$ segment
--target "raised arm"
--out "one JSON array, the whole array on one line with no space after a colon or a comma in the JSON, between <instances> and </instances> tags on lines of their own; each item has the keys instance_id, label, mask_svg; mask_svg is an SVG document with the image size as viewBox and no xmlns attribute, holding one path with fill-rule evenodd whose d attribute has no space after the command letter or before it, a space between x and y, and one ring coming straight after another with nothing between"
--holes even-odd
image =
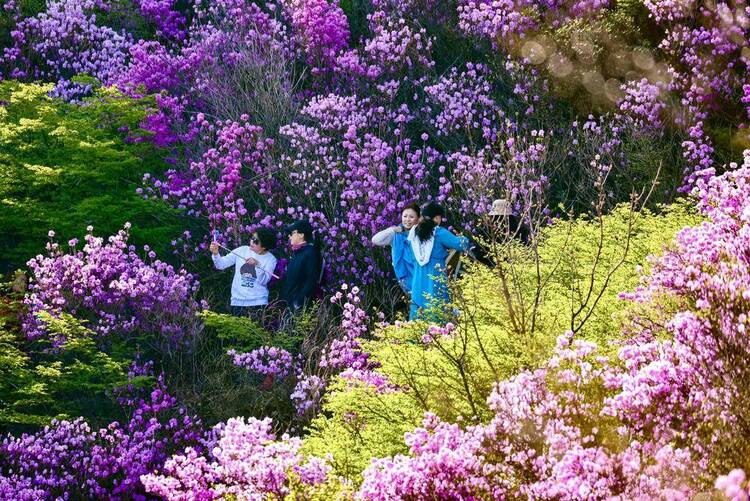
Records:
<instances>
[{"instance_id":1,"label":"raised arm","mask_svg":"<svg viewBox=\"0 0 750 501\"><path fill-rule=\"evenodd\" d=\"M459 251L465 251L469 249L471 245L469 239L462 236L460 237L455 235L445 228L439 227L435 236L445 247Z\"/></svg>"},{"instance_id":2,"label":"raised arm","mask_svg":"<svg viewBox=\"0 0 750 501\"><path fill-rule=\"evenodd\" d=\"M222 256L218 253L216 254L212 254L212 258L214 265L216 269L223 270L235 264L237 257L234 253L237 249L231 253L227 254L226 256Z\"/></svg>"},{"instance_id":3,"label":"raised arm","mask_svg":"<svg viewBox=\"0 0 750 501\"><path fill-rule=\"evenodd\" d=\"M373 236L371 240L373 245L381 247L391 245L395 234L395 227L389 227L377 233Z\"/></svg>"}]
</instances>

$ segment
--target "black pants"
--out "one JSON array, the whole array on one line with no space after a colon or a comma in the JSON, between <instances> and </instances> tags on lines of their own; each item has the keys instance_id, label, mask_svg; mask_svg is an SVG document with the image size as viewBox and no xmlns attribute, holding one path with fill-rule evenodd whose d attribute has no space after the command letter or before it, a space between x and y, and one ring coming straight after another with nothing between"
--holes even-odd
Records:
<instances>
[{"instance_id":1,"label":"black pants","mask_svg":"<svg viewBox=\"0 0 750 501\"><path fill-rule=\"evenodd\" d=\"M230 315L237 317L248 317L256 321L262 318L263 309L265 308L265 305L246 306L238 306L230 305Z\"/></svg>"}]
</instances>

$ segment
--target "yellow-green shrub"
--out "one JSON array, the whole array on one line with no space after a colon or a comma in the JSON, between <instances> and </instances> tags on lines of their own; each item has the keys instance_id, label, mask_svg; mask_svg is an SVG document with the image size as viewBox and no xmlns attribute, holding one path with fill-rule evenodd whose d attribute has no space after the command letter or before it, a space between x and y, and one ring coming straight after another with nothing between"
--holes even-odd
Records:
<instances>
[{"instance_id":1,"label":"yellow-green shrub","mask_svg":"<svg viewBox=\"0 0 750 501\"><path fill-rule=\"evenodd\" d=\"M495 381L505 379L523 370L539 367L548 357L559 334L574 328L578 336L606 346L620 337L618 314L623 306L617 294L635 288L639 279L637 266L646 264L646 256L660 251L682 226L698 224L699 218L684 202L665 208L658 214L647 211L633 214L625 207L619 207L601 220L581 218L570 221L559 221L544 230L536 253L531 248L512 243L501 266L505 268L506 288L495 270L470 265L465 276L454 287L454 302L462 311L454 321L455 329L448 335L438 335L426 343L421 339L430 332L425 322L396 324L380 330L363 346L381 366L378 370L401 389L394 393L379 394L361 387L352 389L340 380L327 394L321 415L310 424L305 451L320 456L333 453L335 473L356 481L371 457L383 457L405 452L403 434L419 425L424 411L431 411L446 420L467 423L486 421L491 414L485 401ZM509 318L509 297L516 310L515 326ZM571 314L582 305L580 315ZM530 313L536 300L535 315ZM591 297L585 301L590 287Z\"/></svg>"}]
</instances>

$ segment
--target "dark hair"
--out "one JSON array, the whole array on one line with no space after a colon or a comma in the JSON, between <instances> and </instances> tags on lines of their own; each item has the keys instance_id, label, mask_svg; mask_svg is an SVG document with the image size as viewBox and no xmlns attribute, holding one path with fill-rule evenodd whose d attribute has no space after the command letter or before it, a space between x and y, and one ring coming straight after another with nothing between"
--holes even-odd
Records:
<instances>
[{"instance_id":1,"label":"dark hair","mask_svg":"<svg viewBox=\"0 0 750 501\"><path fill-rule=\"evenodd\" d=\"M264 249L269 250L273 249L276 245L276 235L275 231L270 228L266 227L259 227L255 232L257 235L259 243Z\"/></svg>"},{"instance_id":2,"label":"dark hair","mask_svg":"<svg viewBox=\"0 0 750 501\"><path fill-rule=\"evenodd\" d=\"M402 208L401 213L402 213L407 210L412 210L416 213L417 217L419 217L421 213L419 205L415 202L412 202Z\"/></svg>"},{"instance_id":3,"label":"dark hair","mask_svg":"<svg viewBox=\"0 0 750 501\"><path fill-rule=\"evenodd\" d=\"M305 220L297 220L291 225L287 227L287 233L291 234L294 230L304 235L305 241L309 243L313 243L313 229L309 222Z\"/></svg>"},{"instance_id":4,"label":"dark hair","mask_svg":"<svg viewBox=\"0 0 750 501\"><path fill-rule=\"evenodd\" d=\"M445 217L445 210L441 205L435 202L429 202L421 209L422 220L416 227L415 232L420 241L425 242L431 238L435 228L437 225L432 218L439 215L440 216Z\"/></svg>"},{"instance_id":5,"label":"dark hair","mask_svg":"<svg viewBox=\"0 0 750 501\"><path fill-rule=\"evenodd\" d=\"M446 217L446 212L442 205L438 204L437 202L431 201L424 205L421 212L422 216L426 218L432 218L439 215L439 216Z\"/></svg>"}]
</instances>

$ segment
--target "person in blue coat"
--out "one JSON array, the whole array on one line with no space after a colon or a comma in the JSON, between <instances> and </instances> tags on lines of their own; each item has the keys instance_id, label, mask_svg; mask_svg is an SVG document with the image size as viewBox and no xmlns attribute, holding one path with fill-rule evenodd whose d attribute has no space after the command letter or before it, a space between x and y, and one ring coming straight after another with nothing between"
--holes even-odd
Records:
<instances>
[{"instance_id":1,"label":"person in blue coat","mask_svg":"<svg viewBox=\"0 0 750 501\"><path fill-rule=\"evenodd\" d=\"M438 307L450 301L449 292L447 286L447 276L445 264L449 248L458 251L465 251L470 249L470 241L465 237L456 236L448 230L440 226L445 215L445 211L442 206L434 202L430 202L422 208L420 223L410 230L408 238L415 260L414 273L412 278L410 320L425 318L425 314L421 310L434 306Z\"/></svg>"},{"instance_id":2,"label":"person in blue coat","mask_svg":"<svg viewBox=\"0 0 750 501\"><path fill-rule=\"evenodd\" d=\"M410 294L414 266L415 262L410 243L407 239L409 231L417 224L420 214L420 207L415 203L411 203L403 208L401 215L401 224L387 228L375 234L372 238L372 244L382 247L391 245L391 258L393 269L399 284L402 289L406 294Z\"/></svg>"}]
</instances>

